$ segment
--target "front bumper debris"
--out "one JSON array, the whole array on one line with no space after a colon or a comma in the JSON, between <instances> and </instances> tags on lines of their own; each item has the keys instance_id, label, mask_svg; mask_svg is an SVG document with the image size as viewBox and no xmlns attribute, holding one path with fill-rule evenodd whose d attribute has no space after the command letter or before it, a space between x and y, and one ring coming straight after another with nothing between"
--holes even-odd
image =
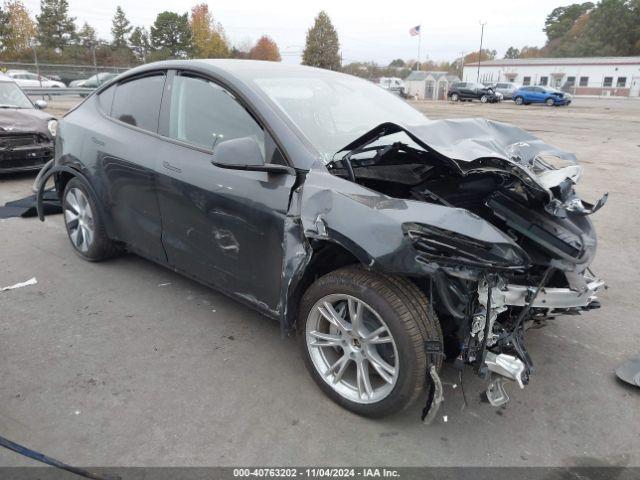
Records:
<instances>
[{"instance_id":1,"label":"front bumper debris","mask_svg":"<svg viewBox=\"0 0 640 480\"><path fill-rule=\"evenodd\" d=\"M582 291L577 291L570 288L553 288L543 287L530 306L534 308L561 309L587 307L596 300L598 291L605 287L605 283L603 280L596 278L586 280L585 286ZM530 296L535 287L511 284L507 284L503 289L496 289L495 294L502 297L499 303L510 306L524 306L528 304L527 300Z\"/></svg>"}]
</instances>

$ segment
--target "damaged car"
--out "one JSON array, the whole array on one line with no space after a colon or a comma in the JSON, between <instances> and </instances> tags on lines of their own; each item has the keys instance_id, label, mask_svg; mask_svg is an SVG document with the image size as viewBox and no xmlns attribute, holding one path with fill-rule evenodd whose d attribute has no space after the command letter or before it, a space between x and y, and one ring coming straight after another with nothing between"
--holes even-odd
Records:
<instances>
[{"instance_id":1,"label":"damaged car","mask_svg":"<svg viewBox=\"0 0 640 480\"><path fill-rule=\"evenodd\" d=\"M0 173L16 172L38 170L53 157L54 139L56 133L57 121L53 116L42 111L48 104L43 100L37 100L34 104L12 78L0 73Z\"/></svg>"},{"instance_id":2,"label":"damaged car","mask_svg":"<svg viewBox=\"0 0 640 480\"><path fill-rule=\"evenodd\" d=\"M506 381L524 389L535 370L524 339L527 326L553 316L577 313L599 307L597 294L605 285L589 268L596 253L596 235L589 216L605 204L606 196L590 205L575 193L582 169L573 155L553 147L515 126L480 119L431 121L402 100L366 81L337 72L270 62L227 60L191 60L154 63L135 68L100 88L60 120L54 160L40 178L38 200L41 220L42 191L52 176L64 209L64 222L74 251L88 261L104 260L125 251L136 253L225 293L280 322L284 334L296 331L305 365L321 390L338 404L361 415L376 417L398 412L419 399L425 403L422 420L431 421L443 397L439 371L446 356L457 368L472 369L487 381L487 397L494 406L507 402Z\"/></svg>"}]
</instances>

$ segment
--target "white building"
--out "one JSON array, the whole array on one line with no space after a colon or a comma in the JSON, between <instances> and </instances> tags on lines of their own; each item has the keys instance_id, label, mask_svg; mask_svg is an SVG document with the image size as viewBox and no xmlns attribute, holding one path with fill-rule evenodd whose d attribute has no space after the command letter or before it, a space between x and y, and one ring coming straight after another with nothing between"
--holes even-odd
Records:
<instances>
[{"instance_id":1,"label":"white building","mask_svg":"<svg viewBox=\"0 0 640 480\"><path fill-rule=\"evenodd\" d=\"M456 75L452 75L444 71L412 71L408 77L404 79L405 85L405 92L409 95L420 100L446 100L447 96L447 92L450 84L461 80Z\"/></svg>"},{"instance_id":2,"label":"white building","mask_svg":"<svg viewBox=\"0 0 640 480\"><path fill-rule=\"evenodd\" d=\"M515 82L524 85L546 85L581 95L626 96L640 97L640 57L587 57L583 58L537 58L492 60L481 62L478 76L478 64L464 64L463 80L484 83L506 81Z\"/></svg>"}]
</instances>

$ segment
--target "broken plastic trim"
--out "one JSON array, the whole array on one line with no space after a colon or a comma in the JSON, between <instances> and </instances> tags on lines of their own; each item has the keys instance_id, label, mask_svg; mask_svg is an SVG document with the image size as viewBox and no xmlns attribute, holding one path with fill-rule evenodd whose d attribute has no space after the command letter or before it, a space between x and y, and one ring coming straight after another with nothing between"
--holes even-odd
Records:
<instances>
[{"instance_id":1,"label":"broken plastic trim","mask_svg":"<svg viewBox=\"0 0 640 480\"><path fill-rule=\"evenodd\" d=\"M522 269L529 265L530 261L528 255L519 247L514 245L482 242L458 233L449 231L434 226L415 223L404 223L402 227L404 232L411 240L415 248L427 262L437 262L456 265L465 265L473 267L501 269Z\"/></svg>"}]
</instances>

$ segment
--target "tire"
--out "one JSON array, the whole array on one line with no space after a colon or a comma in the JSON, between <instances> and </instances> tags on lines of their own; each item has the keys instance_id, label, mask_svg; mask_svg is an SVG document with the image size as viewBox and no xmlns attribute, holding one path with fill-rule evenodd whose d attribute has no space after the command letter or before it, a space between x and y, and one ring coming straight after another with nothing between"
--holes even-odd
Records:
<instances>
[{"instance_id":1,"label":"tire","mask_svg":"<svg viewBox=\"0 0 640 480\"><path fill-rule=\"evenodd\" d=\"M545 101L546 105L550 106L554 106L555 105L555 101L551 98L549 98Z\"/></svg>"},{"instance_id":2,"label":"tire","mask_svg":"<svg viewBox=\"0 0 640 480\"><path fill-rule=\"evenodd\" d=\"M298 320L298 339L305 365L315 382L326 395L339 405L357 414L369 417L381 417L403 410L413 403L425 389L427 381L427 361L424 342L428 340L438 341L442 348L442 335L438 319L432 314L426 296L410 281L404 278L371 272L359 267L347 267L330 273L317 280L305 293L300 304ZM360 328L354 328L350 320L348 304L353 304L352 312L362 309ZM338 315L339 321L330 322L324 313L331 313L325 302L333 307L333 313ZM358 382L359 361L363 365L360 377L369 379L369 390L364 382ZM432 359L440 369L442 355ZM383 330L371 342L371 332ZM386 362L385 368L381 368L381 359ZM336 324L342 324L345 328L340 329Z\"/></svg>"},{"instance_id":3,"label":"tire","mask_svg":"<svg viewBox=\"0 0 640 480\"><path fill-rule=\"evenodd\" d=\"M101 261L117 255L121 252L121 248L107 236L102 219L95 200L83 181L74 176L66 185L63 192L62 201L65 225L71 244L77 254L82 258L88 261Z\"/></svg>"},{"instance_id":4,"label":"tire","mask_svg":"<svg viewBox=\"0 0 640 480\"><path fill-rule=\"evenodd\" d=\"M514 101L516 104L517 105L523 105L524 101L523 97L519 96L518 96L516 97L515 97Z\"/></svg>"},{"instance_id":5,"label":"tire","mask_svg":"<svg viewBox=\"0 0 640 480\"><path fill-rule=\"evenodd\" d=\"M487 103L488 101L488 97L486 95L482 95L480 98L481 103Z\"/></svg>"},{"instance_id":6,"label":"tire","mask_svg":"<svg viewBox=\"0 0 640 480\"><path fill-rule=\"evenodd\" d=\"M453 93L451 96L451 101L456 102L459 100L459 95L457 93Z\"/></svg>"}]
</instances>

